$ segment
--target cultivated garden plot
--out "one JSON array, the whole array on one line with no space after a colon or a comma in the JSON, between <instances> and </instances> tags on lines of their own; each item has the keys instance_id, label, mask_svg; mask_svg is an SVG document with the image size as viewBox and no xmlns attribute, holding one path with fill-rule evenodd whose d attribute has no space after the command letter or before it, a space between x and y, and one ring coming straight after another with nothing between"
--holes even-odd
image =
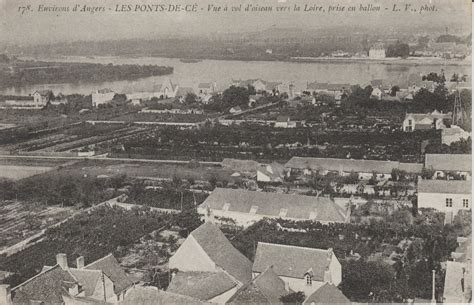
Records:
<instances>
[{"instance_id":1,"label":"cultivated garden plot","mask_svg":"<svg viewBox=\"0 0 474 305\"><path fill-rule=\"evenodd\" d=\"M46 206L29 204L18 201L4 201L0 203L0 236L2 237L0 240L0 250L4 249L39 232L43 229L49 226L57 223L65 219L75 211L75 208L71 207Z\"/></svg>"}]
</instances>

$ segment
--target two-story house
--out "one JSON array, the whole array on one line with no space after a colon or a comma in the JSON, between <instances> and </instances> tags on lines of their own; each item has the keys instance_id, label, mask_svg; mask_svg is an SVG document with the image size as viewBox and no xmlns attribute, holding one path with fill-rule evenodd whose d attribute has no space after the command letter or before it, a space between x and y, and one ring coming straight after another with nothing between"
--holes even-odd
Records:
<instances>
[{"instance_id":1,"label":"two-story house","mask_svg":"<svg viewBox=\"0 0 474 305\"><path fill-rule=\"evenodd\" d=\"M56 257L56 265L52 266L44 266L41 272L33 277L15 287L10 290L8 286L3 285L0 290L0 304L12 305L29 304L54 304L69 305L102 303L115 304L122 300L128 289L132 287L134 283L125 273L118 263L114 256L110 254L85 266L84 256L78 257L76 261L76 268L70 267L68 261L66 254L59 253Z\"/></svg>"},{"instance_id":2,"label":"two-story house","mask_svg":"<svg viewBox=\"0 0 474 305\"><path fill-rule=\"evenodd\" d=\"M461 180L419 180L417 187L418 208L433 208L451 215L456 215L459 210L466 210L471 209L472 202L471 189L471 181Z\"/></svg>"},{"instance_id":3,"label":"two-story house","mask_svg":"<svg viewBox=\"0 0 474 305\"><path fill-rule=\"evenodd\" d=\"M342 270L341 265L337 258L331 249L318 249L277 244L258 242L254 263L252 269L253 276L256 277L263 272L271 265L273 270L289 287L292 291L303 291L307 297L311 295L326 283L338 285L342 282Z\"/></svg>"},{"instance_id":4,"label":"two-story house","mask_svg":"<svg viewBox=\"0 0 474 305\"><path fill-rule=\"evenodd\" d=\"M202 301L220 304L226 303L236 292L244 284L251 280L252 276L252 263L231 244L217 226L209 222L202 225L191 233L169 261L169 269L178 269L178 272L173 274L167 291L192 297Z\"/></svg>"},{"instance_id":5,"label":"two-story house","mask_svg":"<svg viewBox=\"0 0 474 305\"><path fill-rule=\"evenodd\" d=\"M471 180L472 164L472 154L425 154L425 168L434 171L433 179L446 179L448 180L453 178L452 175L458 175L466 180Z\"/></svg>"}]
</instances>

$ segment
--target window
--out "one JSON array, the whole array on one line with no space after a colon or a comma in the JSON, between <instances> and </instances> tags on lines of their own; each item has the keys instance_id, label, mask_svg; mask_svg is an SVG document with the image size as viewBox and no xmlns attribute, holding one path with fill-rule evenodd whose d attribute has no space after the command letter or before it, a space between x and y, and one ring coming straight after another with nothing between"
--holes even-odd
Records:
<instances>
[{"instance_id":1,"label":"window","mask_svg":"<svg viewBox=\"0 0 474 305\"><path fill-rule=\"evenodd\" d=\"M452 198L446 198L446 207L452 207Z\"/></svg>"},{"instance_id":2,"label":"window","mask_svg":"<svg viewBox=\"0 0 474 305\"><path fill-rule=\"evenodd\" d=\"M252 214L256 214L258 207L259 206L254 206L256 205L252 206L249 213Z\"/></svg>"},{"instance_id":3,"label":"window","mask_svg":"<svg viewBox=\"0 0 474 305\"><path fill-rule=\"evenodd\" d=\"M306 280L306 285L311 286L312 284L312 279L311 275L308 274L305 276Z\"/></svg>"},{"instance_id":4,"label":"window","mask_svg":"<svg viewBox=\"0 0 474 305\"><path fill-rule=\"evenodd\" d=\"M224 211L228 211L230 206L230 203L225 203L222 209Z\"/></svg>"},{"instance_id":5,"label":"window","mask_svg":"<svg viewBox=\"0 0 474 305\"><path fill-rule=\"evenodd\" d=\"M408 120L408 125L411 126L412 126L412 120Z\"/></svg>"},{"instance_id":6,"label":"window","mask_svg":"<svg viewBox=\"0 0 474 305\"><path fill-rule=\"evenodd\" d=\"M286 215L288 211L288 209L286 209L282 208L281 210L280 208L279 217L286 217Z\"/></svg>"},{"instance_id":7,"label":"window","mask_svg":"<svg viewBox=\"0 0 474 305\"><path fill-rule=\"evenodd\" d=\"M463 208L469 208L469 199L463 199Z\"/></svg>"}]
</instances>

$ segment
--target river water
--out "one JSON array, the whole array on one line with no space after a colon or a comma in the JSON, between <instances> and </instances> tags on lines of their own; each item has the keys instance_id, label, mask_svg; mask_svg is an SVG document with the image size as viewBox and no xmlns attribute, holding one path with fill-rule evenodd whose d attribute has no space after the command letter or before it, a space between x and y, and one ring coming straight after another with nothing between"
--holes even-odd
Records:
<instances>
[{"instance_id":1,"label":"river water","mask_svg":"<svg viewBox=\"0 0 474 305\"><path fill-rule=\"evenodd\" d=\"M61 56L57 57L35 58L36 60L62 62L85 62L107 64L133 64L144 65L149 64L175 67L172 75L142 78L134 81L117 81L98 83L88 82L57 84L29 85L0 89L0 94L27 95L41 89L51 89L54 93L73 94L71 93L89 94L97 89L109 88L119 93L129 93L139 91L151 91L154 85L162 82L166 77L183 87L196 87L199 82L216 82L220 89L228 87L232 79L254 79L258 78L269 81L276 81L295 84L297 91L305 89L307 83L312 81L335 83L364 84L373 79L393 79L407 78L410 73L419 73L440 72L443 68L448 78L454 73L470 74L470 65L453 65L443 64L442 60L439 65L421 63L411 64L402 63L362 62L322 62L304 63L294 62L205 60L195 63L183 63L178 59L154 57L104 57Z\"/></svg>"}]
</instances>

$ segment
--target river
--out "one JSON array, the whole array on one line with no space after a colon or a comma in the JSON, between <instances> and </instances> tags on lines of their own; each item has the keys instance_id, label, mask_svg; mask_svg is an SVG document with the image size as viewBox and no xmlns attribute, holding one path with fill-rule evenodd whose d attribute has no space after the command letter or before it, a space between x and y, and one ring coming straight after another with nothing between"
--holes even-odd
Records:
<instances>
[{"instance_id":1,"label":"river","mask_svg":"<svg viewBox=\"0 0 474 305\"><path fill-rule=\"evenodd\" d=\"M453 73L470 74L470 65L450 65L443 61L438 65L430 63L417 62L413 64L390 62L392 63L374 62L320 62L304 63L296 62L205 60L194 63L183 63L178 59L154 57L113 57L103 56L93 57L71 56L52 56L34 59L43 61L66 62L85 62L107 64L134 64L143 65L147 64L169 66L174 67L173 75L148 77L132 81L117 81L98 83L83 82L79 83L30 85L8 88L0 90L0 94L23 95L32 94L35 90L50 89L55 93L72 94L72 93L89 94L97 89L109 88L119 93L128 93L136 91L151 91L154 85L162 82L166 77L183 87L196 87L199 82L216 82L220 89L228 87L232 79L254 79L258 78L269 81L277 81L295 84L296 90L304 90L307 83L312 81L335 83L364 84L373 79L406 79L410 73L426 74L430 72L440 72L443 68L448 79Z\"/></svg>"}]
</instances>

